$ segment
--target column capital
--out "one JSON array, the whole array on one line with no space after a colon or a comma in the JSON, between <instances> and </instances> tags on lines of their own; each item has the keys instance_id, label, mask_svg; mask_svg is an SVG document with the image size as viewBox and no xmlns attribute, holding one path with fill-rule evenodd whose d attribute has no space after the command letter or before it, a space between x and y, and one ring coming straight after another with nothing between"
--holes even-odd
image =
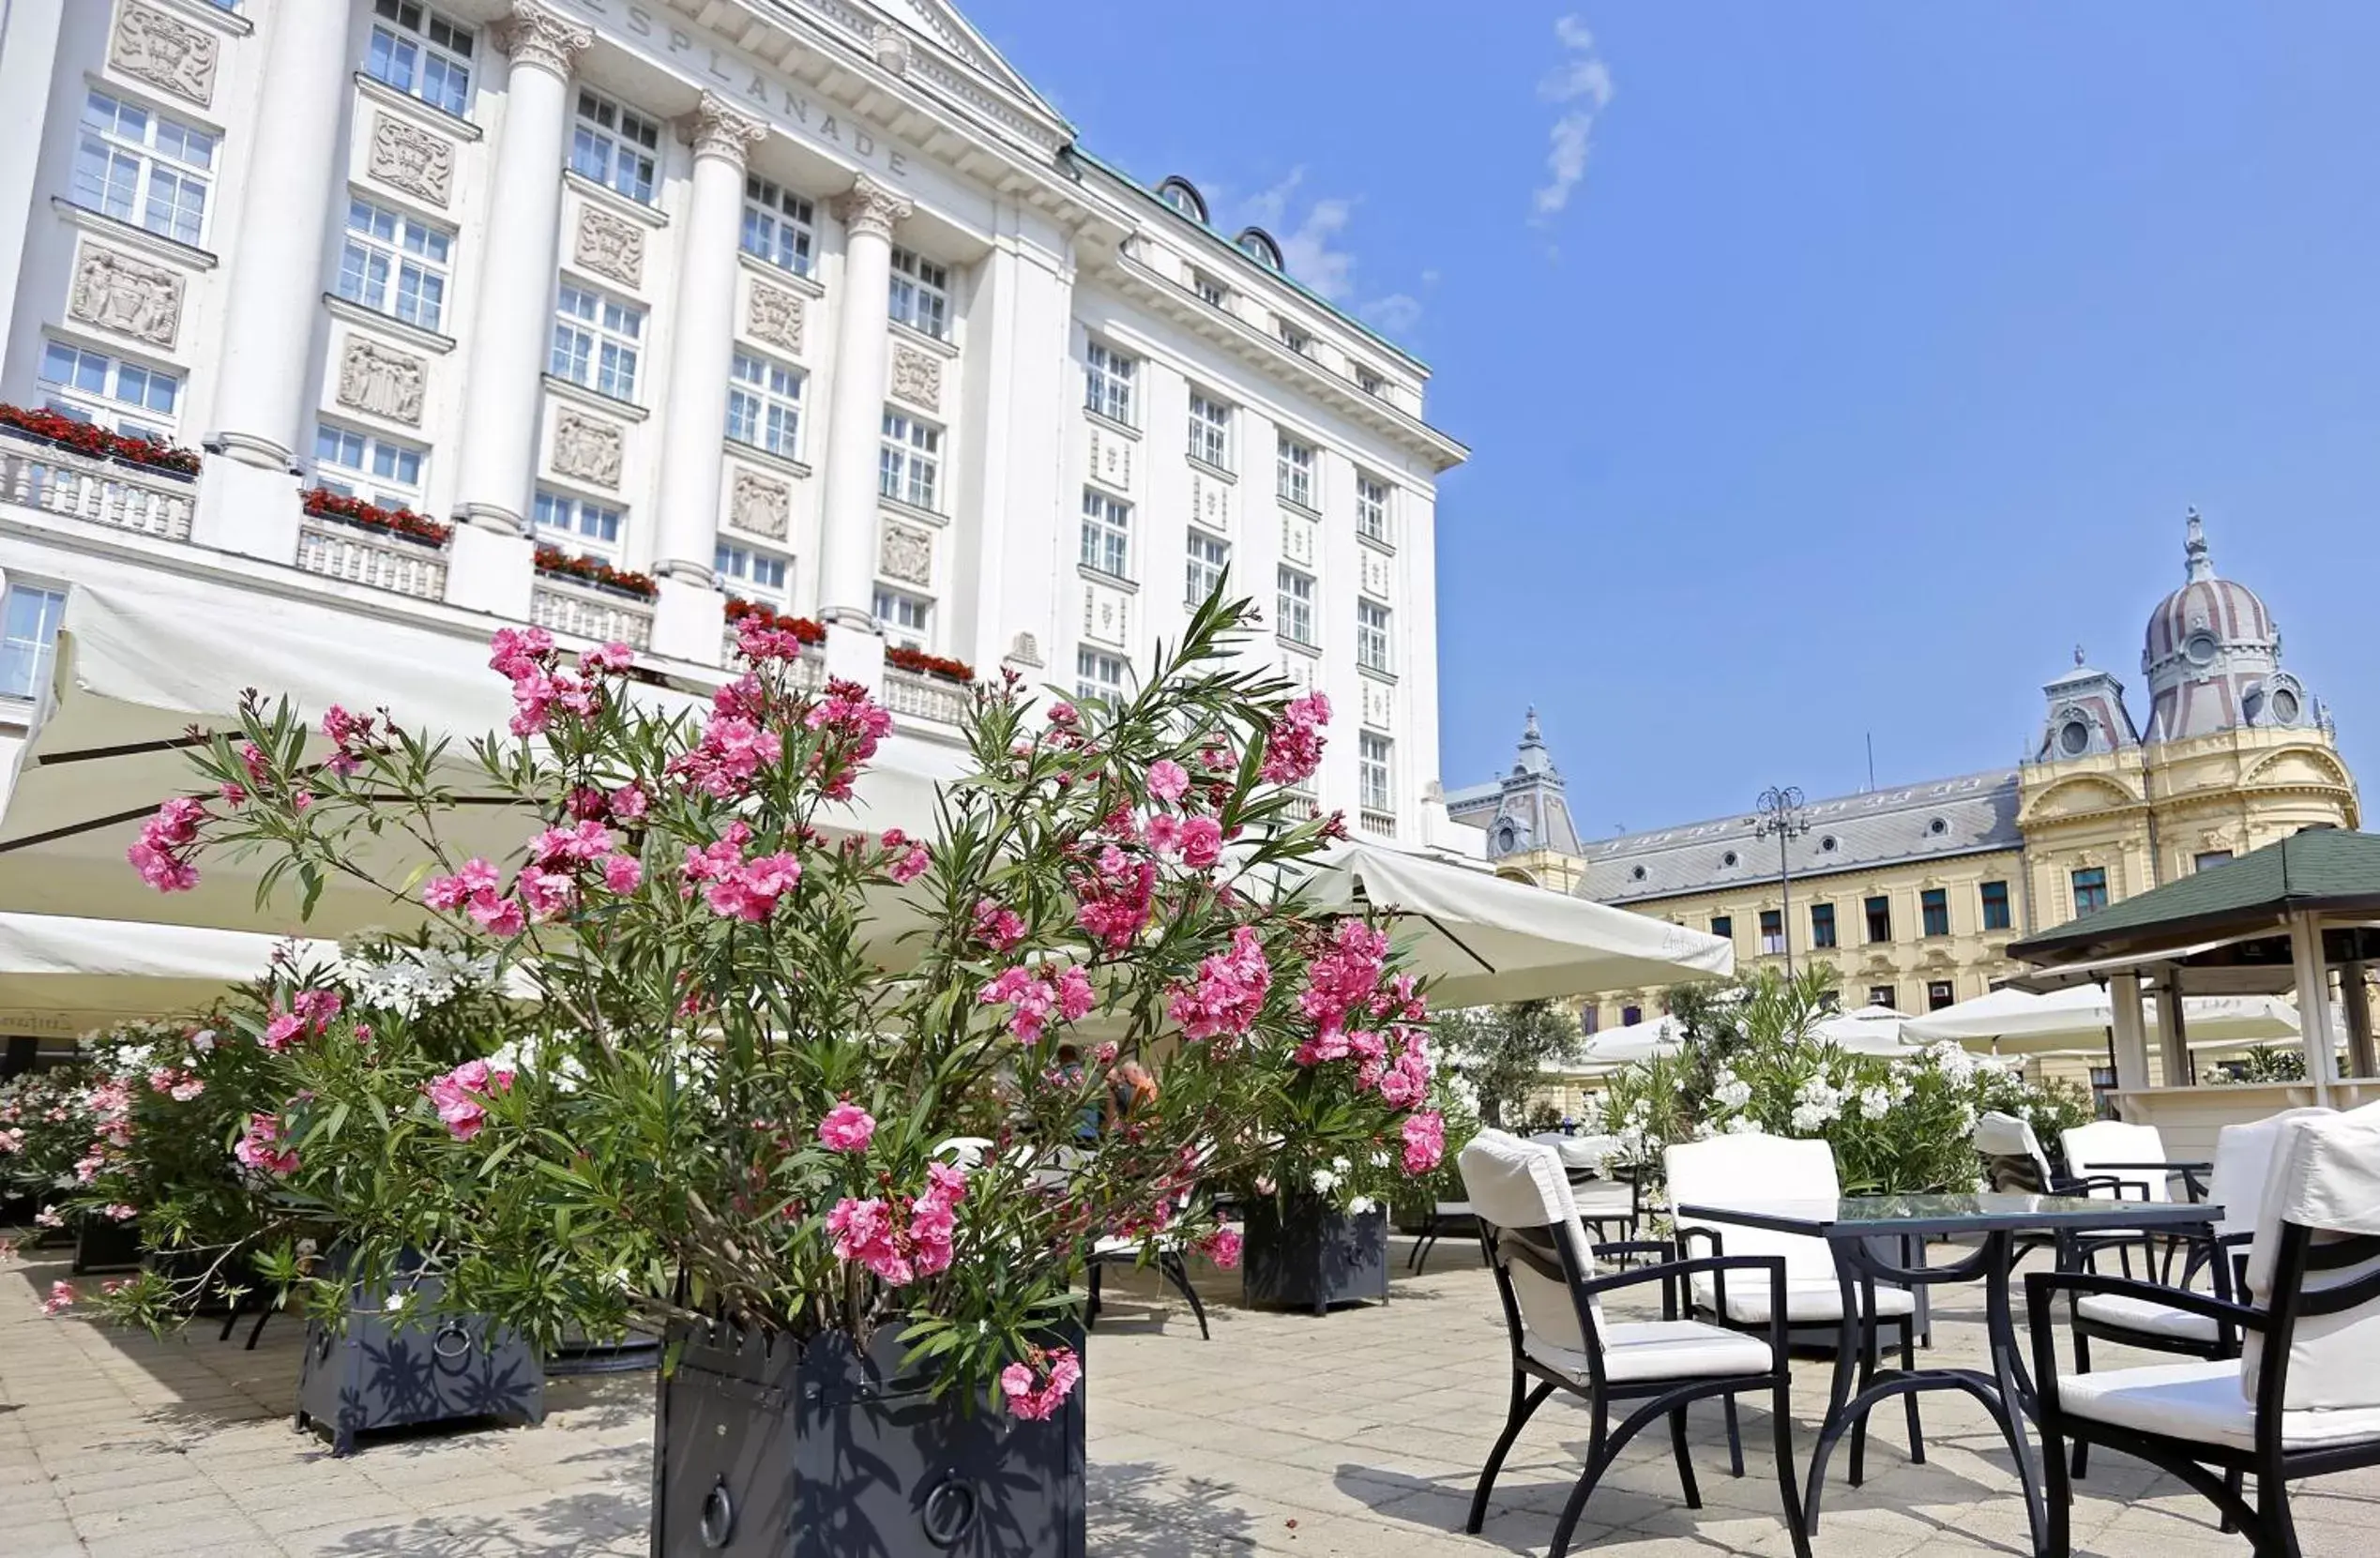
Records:
<instances>
[{"instance_id":1,"label":"column capital","mask_svg":"<svg viewBox=\"0 0 2380 1558\"><path fill-rule=\"evenodd\" d=\"M499 49L510 55L516 65L535 65L567 80L575 58L593 43L593 32L533 0L512 0L508 19L495 29L494 39Z\"/></svg>"},{"instance_id":2,"label":"column capital","mask_svg":"<svg viewBox=\"0 0 2380 1558\"><path fill-rule=\"evenodd\" d=\"M889 239L896 224L914 214L914 203L861 174L840 202L840 214L852 234L869 234Z\"/></svg>"},{"instance_id":3,"label":"column capital","mask_svg":"<svg viewBox=\"0 0 2380 1558\"><path fill-rule=\"evenodd\" d=\"M714 92L705 91L694 113L686 121L696 158L717 157L742 168L750 148L764 140L770 130L767 123L739 110L731 100Z\"/></svg>"}]
</instances>

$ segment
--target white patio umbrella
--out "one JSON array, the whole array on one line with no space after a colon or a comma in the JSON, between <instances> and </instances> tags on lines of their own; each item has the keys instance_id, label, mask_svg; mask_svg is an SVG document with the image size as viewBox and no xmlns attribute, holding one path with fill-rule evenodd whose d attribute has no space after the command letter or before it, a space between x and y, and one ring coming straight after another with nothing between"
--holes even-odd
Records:
<instances>
[{"instance_id":1,"label":"white patio umbrella","mask_svg":"<svg viewBox=\"0 0 2380 1558\"><path fill-rule=\"evenodd\" d=\"M1674 1017L1663 1015L1653 1021L1602 1031L1587 1039L1579 1064L1565 1070L1588 1072L1607 1071L1640 1061L1674 1056L1683 1050L1685 1029Z\"/></svg>"},{"instance_id":2,"label":"white patio umbrella","mask_svg":"<svg viewBox=\"0 0 2380 1558\"><path fill-rule=\"evenodd\" d=\"M129 1020L158 1018L197 1010L227 990L266 975L276 953L286 953L301 967L324 965L339 958L335 942L288 941L260 934L155 924L0 913L0 1032L78 1034Z\"/></svg>"},{"instance_id":3,"label":"white patio umbrella","mask_svg":"<svg viewBox=\"0 0 2380 1558\"><path fill-rule=\"evenodd\" d=\"M1887 1006L1869 1006L1827 1018L1813 1026L1813 1036L1832 1043L1848 1052L1888 1057L1914 1055L1920 1047L1904 1041L1902 1035L1903 1014Z\"/></svg>"},{"instance_id":4,"label":"white patio umbrella","mask_svg":"<svg viewBox=\"0 0 2380 1558\"><path fill-rule=\"evenodd\" d=\"M2009 1054L2037 1054L2104 1047L2115 1018L2109 993L2098 985L2080 985L2040 995L2006 988L1902 1023L1902 1037L1925 1044L1950 1038L1972 1048ZM2294 1009L2274 996L2186 996L2184 1009L2186 1036L2192 1041L2246 1042L2296 1036L2297 1025ZM2151 1031L2156 1031L2157 1002L2150 1003Z\"/></svg>"}]
</instances>

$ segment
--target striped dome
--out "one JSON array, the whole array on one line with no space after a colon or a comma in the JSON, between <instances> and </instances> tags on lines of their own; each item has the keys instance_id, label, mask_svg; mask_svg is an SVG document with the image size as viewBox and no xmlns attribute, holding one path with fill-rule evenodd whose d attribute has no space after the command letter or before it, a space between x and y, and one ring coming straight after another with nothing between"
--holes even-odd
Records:
<instances>
[{"instance_id":1,"label":"striped dome","mask_svg":"<svg viewBox=\"0 0 2380 1558\"><path fill-rule=\"evenodd\" d=\"M2186 650L2193 638L2209 634L2216 644L2270 644L2276 634L2266 605L2251 588L2233 581L2210 575L2192 579L2164 598L2148 620L2145 640L2145 663L2152 666Z\"/></svg>"}]
</instances>

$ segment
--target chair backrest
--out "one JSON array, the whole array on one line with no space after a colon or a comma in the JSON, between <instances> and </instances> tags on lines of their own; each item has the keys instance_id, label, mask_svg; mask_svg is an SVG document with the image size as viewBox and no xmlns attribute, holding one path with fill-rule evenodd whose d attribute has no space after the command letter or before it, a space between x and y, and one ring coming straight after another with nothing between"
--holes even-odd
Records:
<instances>
[{"instance_id":1,"label":"chair backrest","mask_svg":"<svg viewBox=\"0 0 2380 1558\"><path fill-rule=\"evenodd\" d=\"M2242 1388L2251 1402L2258 1402L2265 1371L2279 1359L2284 1370L2279 1402L2284 1411L2380 1410L2380 1104L2342 1113L2282 1120L2277 1132L2249 1270L2253 1292L2293 1318L2275 1335L2250 1334L2241 1363Z\"/></svg>"},{"instance_id":2,"label":"chair backrest","mask_svg":"<svg viewBox=\"0 0 2380 1558\"><path fill-rule=\"evenodd\" d=\"M1552 1254L1567 1271L1584 1280L1596 1272L1591 1244L1577 1213L1564 1168L1551 1148L1495 1129L1482 1129L1462 1149L1457 1165L1473 1215L1493 1230L1508 1233ZM1508 1259L1506 1251L1492 1242L1490 1253L1494 1269L1518 1308L1517 1319L1524 1330L1554 1346L1581 1352L1601 1345L1583 1329L1578 1299L1568 1278L1557 1280L1523 1261ZM1599 1333L1602 1322L1599 1302L1588 1299L1591 1328Z\"/></svg>"},{"instance_id":3,"label":"chair backrest","mask_svg":"<svg viewBox=\"0 0 2380 1558\"><path fill-rule=\"evenodd\" d=\"M2078 1178L2109 1173L2097 1165L2115 1163L2166 1162L2161 1132L2155 1127L2115 1120L2100 1120L2063 1130L2062 1137L2069 1172ZM2145 1200L2160 1203L2171 1201L2168 1176L2161 1172L2116 1171L2113 1174L2126 1188L2119 1198L2114 1187L2096 1187L2086 1194L2102 1199Z\"/></svg>"},{"instance_id":4,"label":"chair backrest","mask_svg":"<svg viewBox=\"0 0 2380 1558\"><path fill-rule=\"evenodd\" d=\"M2046 1156L2029 1122L2017 1116L1996 1112L1979 1115L1972 1135L1973 1145L1985 1163L1988 1183L1993 1191L2046 1194L2053 1177Z\"/></svg>"},{"instance_id":5,"label":"chair backrest","mask_svg":"<svg viewBox=\"0 0 2380 1558\"><path fill-rule=\"evenodd\" d=\"M1840 1182L1831 1147L1825 1142L1745 1133L1670 1145L1664 1153L1665 1170L1673 1206L1736 1202L1832 1201L1840 1195ZM1729 1224L1720 1228L1726 1255L1782 1255L1789 1280L1836 1279L1836 1263L1825 1239ZM1690 1216L1679 1213L1680 1226L1692 1223Z\"/></svg>"},{"instance_id":6,"label":"chair backrest","mask_svg":"<svg viewBox=\"0 0 2380 1558\"><path fill-rule=\"evenodd\" d=\"M1599 1170L1605 1156L1594 1139L1568 1136L1558 1132L1542 1132L1528 1138L1531 1142L1543 1145L1553 1150L1566 1171Z\"/></svg>"},{"instance_id":7,"label":"chair backrest","mask_svg":"<svg viewBox=\"0 0 2380 1558\"><path fill-rule=\"evenodd\" d=\"M2274 1152L2284 1123L2294 1119L2327 1116L2336 1112L2327 1109L2308 1107L2281 1112L2265 1119L2224 1127L2219 1133L2206 1198L2223 1210L2215 1227L2219 1236L2253 1233L2257 1226Z\"/></svg>"}]
</instances>

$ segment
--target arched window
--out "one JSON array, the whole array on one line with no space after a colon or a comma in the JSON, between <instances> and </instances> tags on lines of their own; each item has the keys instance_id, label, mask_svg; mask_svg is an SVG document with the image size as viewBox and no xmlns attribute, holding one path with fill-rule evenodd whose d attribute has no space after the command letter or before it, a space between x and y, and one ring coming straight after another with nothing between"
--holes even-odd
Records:
<instances>
[{"instance_id":1,"label":"arched window","mask_svg":"<svg viewBox=\"0 0 2380 1558\"><path fill-rule=\"evenodd\" d=\"M1283 262L1281 250L1276 240L1262 229L1252 226L1243 229L1235 241L1237 248L1260 264L1277 271L1283 270Z\"/></svg>"},{"instance_id":2,"label":"arched window","mask_svg":"<svg viewBox=\"0 0 2380 1558\"><path fill-rule=\"evenodd\" d=\"M1202 195L1188 180L1177 175L1171 175L1160 182L1156 191L1160 199L1175 210L1203 224L1208 221L1207 208Z\"/></svg>"}]
</instances>

